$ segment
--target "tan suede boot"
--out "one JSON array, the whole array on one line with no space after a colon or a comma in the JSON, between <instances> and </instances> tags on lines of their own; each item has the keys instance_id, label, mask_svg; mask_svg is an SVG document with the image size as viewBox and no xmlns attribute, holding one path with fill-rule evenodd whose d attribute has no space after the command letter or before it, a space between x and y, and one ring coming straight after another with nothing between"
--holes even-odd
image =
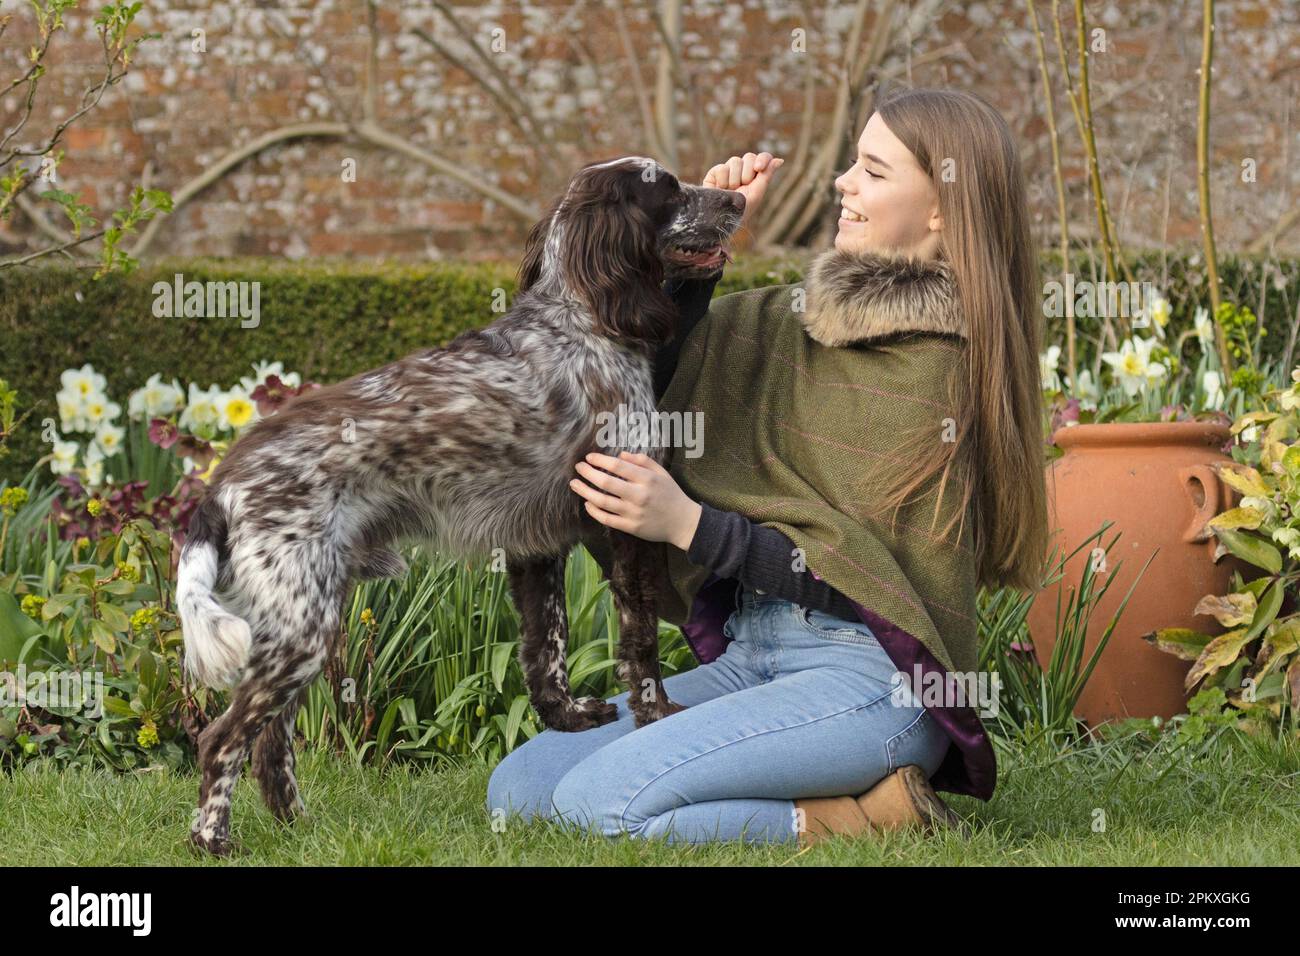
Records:
<instances>
[{"instance_id":1,"label":"tan suede boot","mask_svg":"<svg viewBox=\"0 0 1300 956\"><path fill-rule=\"evenodd\" d=\"M928 832L947 827L964 829L963 821L949 808L932 788L922 768L907 764L891 774L855 800L863 813L875 828L889 830L918 826Z\"/></svg>"},{"instance_id":2,"label":"tan suede boot","mask_svg":"<svg viewBox=\"0 0 1300 956\"><path fill-rule=\"evenodd\" d=\"M802 798L794 801L795 809L803 812L803 826L798 835L799 847L805 848L823 840L830 834L848 835L916 827L928 832L944 827L954 827L965 832L963 821L936 795L920 766L907 765L890 774L865 793L857 797Z\"/></svg>"},{"instance_id":3,"label":"tan suede boot","mask_svg":"<svg viewBox=\"0 0 1300 956\"><path fill-rule=\"evenodd\" d=\"M829 835L851 835L871 832L871 825L855 798L851 796L835 796L833 797L803 798L794 800L796 813L801 815L799 819L798 844L801 849L822 841Z\"/></svg>"}]
</instances>

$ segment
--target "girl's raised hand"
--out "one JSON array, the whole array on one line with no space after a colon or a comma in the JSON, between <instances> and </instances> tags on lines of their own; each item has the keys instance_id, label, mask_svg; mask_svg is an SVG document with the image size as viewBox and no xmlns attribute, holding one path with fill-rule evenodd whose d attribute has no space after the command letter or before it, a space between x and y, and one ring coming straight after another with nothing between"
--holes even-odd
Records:
<instances>
[{"instance_id":1,"label":"girl's raised hand","mask_svg":"<svg viewBox=\"0 0 1300 956\"><path fill-rule=\"evenodd\" d=\"M746 203L742 223L749 220L760 203L775 172L784 164L784 159L775 157L769 152L756 153L748 152L742 156L732 156L726 162L715 165L707 173L702 184L707 187L735 190L745 196Z\"/></svg>"}]
</instances>

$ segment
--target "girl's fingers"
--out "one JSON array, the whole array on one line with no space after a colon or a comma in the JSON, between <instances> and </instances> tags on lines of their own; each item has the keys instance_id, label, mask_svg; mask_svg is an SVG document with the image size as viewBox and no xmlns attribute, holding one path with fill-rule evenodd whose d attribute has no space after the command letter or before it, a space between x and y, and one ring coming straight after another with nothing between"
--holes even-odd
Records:
<instances>
[{"instance_id":1,"label":"girl's fingers","mask_svg":"<svg viewBox=\"0 0 1300 956\"><path fill-rule=\"evenodd\" d=\"M633 453L625 451L620 453L620 457L633 463L659 474L667 474L667 472L660 463L656 461L651 457L643 453Z\"/></svg>"},{"instance_id":2,"label":"girl's fingers","mask_svg":"<svg viewBox=\"0 0 1300 956\"><path fill-rule=\"evenodd\" d=\"M617 515L602 510L589 501L584 503L588 513L603 525L619 530L630 532L630 524L624 519Z\"/></svg>"},{"instance_id":3,"label":"girl's fingers","mask_svg":"<svg viewBox=\"0 0 1300 956\"><path fill-rule=\"evenodd\" d=\"M772 174L783 164L784 159L776 158L768 151L758 153L748 152L741 156L732 156L726 162L714 165L706 174L702 183L706 187L733 190L749 184L762 174Z\"/></svg>"},{"instance_id":4,"label":"girl's fingers","mask_svg":"<svg viewBox=\"0 0 1300 956\"><path fill-rule=\"evenodd\" d=\"M737 156L733 156L727 161L728 171L728 184L725 188L732 189L736 189L743 184L742 176L743 170L743 159Z\"/></svg>"},{"instance_id":5,"label":"girl's fingers","mask_svg":"<svg viewBox=\"0 0 1300 956\"><path fill-rule=\"evenodd\" d=\"M583 477L590 484L609 492L620 497L625 497L631 483L615 475L599 469L585 462L578 462L574 467Z\"/></svg>"},{"instance_id":6,"label":"girl's fingers","mask_svg":"<svg viewBox=\"0 0 1300 956\"><path fill-rule=\"evenodd\" d=\"M631 477L632 471L624 460L597 452L590 452L585 457L586 462L591 465L622 476L626 478Z\"/></svg>"},{"instance_id":7,"label":"girl's fingers","mask_svg":"<svg viewBox=\"0 0 1300 956\"><path fill-rule=\"evenodd\" d=\"M621 514L624 503L622 499L612 495L606 494L587 485L578 479L571 479L570 488L586 499L588 505L594 505L605 511L615 514Z\"/></svg>"}]
</instances>

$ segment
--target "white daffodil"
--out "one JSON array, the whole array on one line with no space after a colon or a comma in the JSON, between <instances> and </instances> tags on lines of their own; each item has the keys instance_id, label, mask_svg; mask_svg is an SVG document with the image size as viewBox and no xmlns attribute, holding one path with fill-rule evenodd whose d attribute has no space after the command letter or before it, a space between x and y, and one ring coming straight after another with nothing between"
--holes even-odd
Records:
<instances>
[{"instance_id":1,"label":"white daffodil","mask_svg":"<svg viewBox=\"0 0 1300 956\"><path fill-rule=\"evenodd\" d=\"M85 399L85 419L90 429L96 429L103 423L111 423L121 414L121 406L109 400L107 396L101 392L92 394Z\"/></svg>"},{"instance_id":2,"label":"white daffodil","mask_svg":"<svg viewBox=\"0 0 1300 956\"><path fill-rule=\"evenodd\" d=\"M217 397L217 404L220 411L220 424L223 429L238 431L257 418L257 409L247 390L237 385Z\"/></svg>"},{"instance_id":3,"label":"white daffodil","mask_svg":"<svg viewBox=\"0 0 1300 956\"><path fill-rule=\"evenodd\" d=\"M1214 347L1214 329L1207 309L1198 306L1194 315L1194 330L1202 352L1208 354Z\"/></svg>"},{"instance_id":4,"label":"white daffodil","mask_svg":"<svg viewBox=\"0 0 1300 956\"><path fill-rule=\"evenodd\" d=\"M1123 342L1120 351L1104 353L1102 359L1113 368L1115 376L1128 396L1132 397L1162 378L1166 372L1165 366L1159 362L1152 361L1150 356L1154 347L1158 344L1154 338L1134 337Z\"/></svg>"},{"instance_id":5,"label":"white daffodil","mask_svg":"<svg viewBox=\"0 0 1300 956\"><path fill-rule=\"evenodd\" d=\"M1070 396L1079 399L1081 404L1094 403L1099 399L1099 392L1090 370L1085 368L1079 373L1077 386L1066 376L1067 391Z\"/></svg>"},{"instance_id":6,"label":"white daffodil","mask_svg":"<svg viewBox=\"0 0 1300 956\"><path fill-rule=\"evenodd\" d=\"M85 398L75 391L67 389L62 389L55 395L60 418L60 430L65 433L85 431L89 430Z\"/></svg>"},{"instance_id":7,"label":"white daffodil","mask_svg":"<svg viewBox=\"0 0 1300 956\"><path fill-rule=\"evenodd\" d=\"M1258 426L1253 424L1240 431L1240 440L1248 444L1255 441L1258 437Z\"/></svg>"},{"instance_id":8,"label":"white daffodil","mask_svg":"<svg viewBox=\"0 0 1300 956\"><path fill-rule=\"evenodd\" d=\"M1040 375L1044 391L1061 391L1061 383L1057 371L1061 349L1059 345L1051 345L1045 353L1040 354Z\"/></svg>"},{"instance_id":9,"label":"white daffodil","mask_svg":"<svg viewBox=\"0 0 1300 956\"><path fill-rule=\"evenodd\" d=\"M60 382L64 389L86 398L93 393L102 393L107 389L107 383L105 377L95 371L88 362L80 369L67 369L61 375Z\"/></svg>"},{"instance_id":10,"label":"white daffodil","mask_svg":"<svg viewBox=\"0 0 1300 956\"><path fill-rule=\"evenodd\" d=\"M83 472L87 487L94 489L103 484L105 479L103 467L104 456L96 443L93 442L87 445L83 463Z\"/></svg>"},{"instance_id":11,"label":"white daffodil","mask_svg":"<svg viewBox=\"0 0 1300 956\"><path fill-rule=\"evenodd\" d=\"M1207 407L1221 408L1225 398L1222 388L1222 378L1218 371L1208 370L1203 373L1202 380L1202 388L1206 395L1206 403Z\"/></svg>"},{"instance_id":12,"label":"white daffodil","mask_svg":"<svg viewBox=\"0 0 1300 956\"><path fill-rule=\"evenodd\" d=\"M94 438L94 446L98 447L105 458L109 458L121 451L123 441L125 437L125 432L123 428L108 422L102 422L96 430Z\"/></svg>"},{"instance_id":13,"label":"white daffodil","mask_svg":"<svg viewBox=\"0 0 1300 956\"><path fill-rule=\"evenodd\" d=\"M75 466L80 447L78 443L69 441L56 440L53 444L50 468L54 475L69 475Z\"/></svg>"},{"instance_id":14,"label":"white daffodil","mask_svg":"<svg viewBox=\"0 0 1300 956\"><path fill-rule=\"evenodd\" d=\"M1171 316L1171 307L1169 301L1159 294L1155 294L1150 299L1144 312L1157 337L1163 339L1165 330Z\"/></svg>"},{"instance_id":15,"label":"white daffodil","mask_svg":"<svg viewBox=\"0 0 1300 956\"><path fill-rule=\"evenodd\" d=\"M179 424L181 428L193 432L197 429L214 428L220 423L221 417L220 399L222 394L221 389L215 385L206 390L199 389L195 383L190 383L187 404L180 417Z\"/></svg>"},{"instance_id":16,"label":"white daffodil","mask_svg":"<svg viewBox=\"0 0 1300 956\"><path fill-rule=\"evenodd\" d=\"M175 378L170 384L161 381L161 373L154 373L147 381L145 385L131 393L128 403L128 414L132 420L138 421L144 418L164 417L172 413L184 403L185 395Z\"/></svg>"},{"instance_id":17,"label":"white daffodil","mask_svg":"<svg viewBox=\"0 0 1300 956\"><path fill-rule=\"evenodd\" d=\"M278 377L282 383L291 388L297 389L301 384L301 378L298 372L290 372L286 373L283 369L283 362L258 362L251 365L255 372L255 377L241 377L240 382L246 392L250 393L255 390L257 386L262 384L273 375Z\"/></svg>"}]
</instances>

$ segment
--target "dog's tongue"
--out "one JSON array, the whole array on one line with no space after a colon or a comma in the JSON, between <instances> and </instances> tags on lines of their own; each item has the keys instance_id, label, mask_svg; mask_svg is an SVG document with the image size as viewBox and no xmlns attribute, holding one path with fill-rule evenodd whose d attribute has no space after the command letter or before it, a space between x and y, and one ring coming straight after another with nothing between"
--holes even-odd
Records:
<instances>
[{"instance_id":1,"label":"dog's tongue","mask_svg":"<svg viewBox=\"0 0 1300 956\"><path fill-rule=\"evenodd\" d=\"M699 252L693 252L685 254L685 258L693 265L705 267L717 265L725 261L731 261L731 256L728 250L720 246L711 250Z\"/></svg>"}]
</instances>

